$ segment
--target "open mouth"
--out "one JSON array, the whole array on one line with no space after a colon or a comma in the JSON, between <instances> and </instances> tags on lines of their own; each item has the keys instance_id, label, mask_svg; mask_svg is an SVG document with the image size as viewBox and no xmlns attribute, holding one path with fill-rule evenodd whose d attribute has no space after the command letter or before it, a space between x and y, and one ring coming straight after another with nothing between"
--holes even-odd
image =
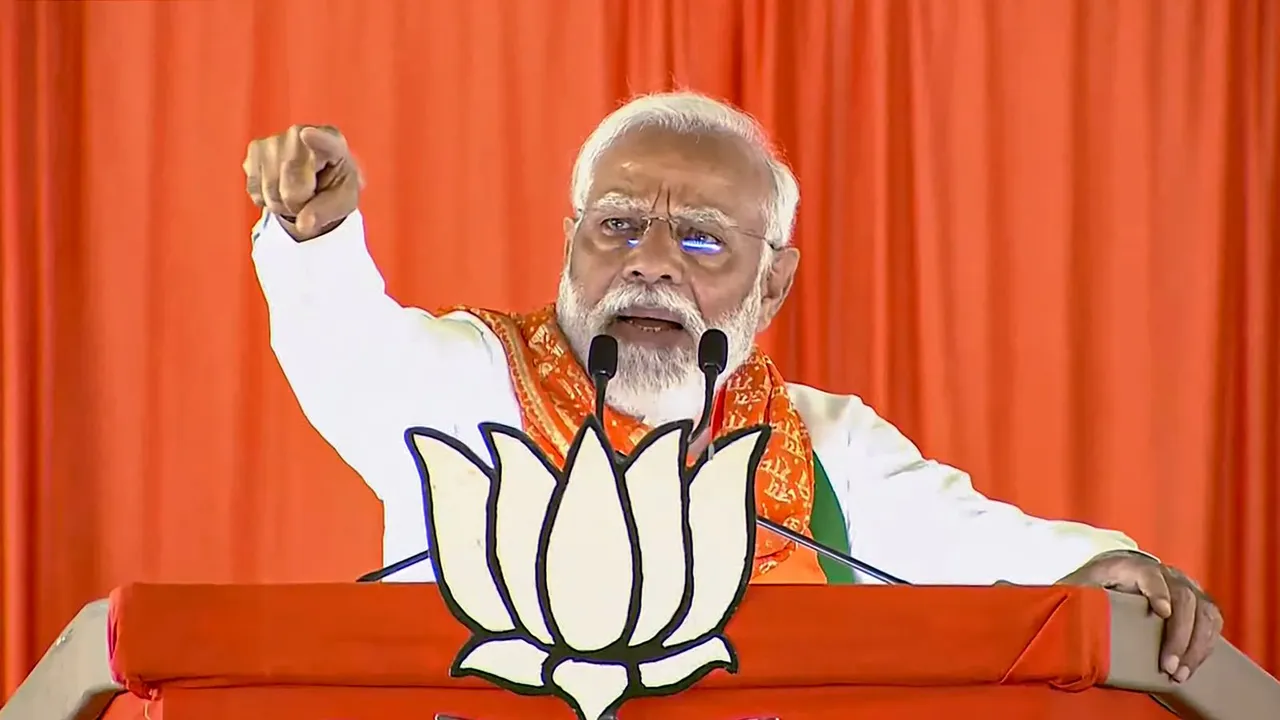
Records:
<instances>
[{"instance_id":1,"label":"open mouth","mask_svg":"<svg viewBox=\"0 0 1280 720\"><path fill-rule=\"evenodd\" d=\"M616 316L615 321L643 331L655 333L670 330L680 331L684 329L683 325L673 314L658 310L636 309L623 312Z\"/></svg>"}]
</instances>

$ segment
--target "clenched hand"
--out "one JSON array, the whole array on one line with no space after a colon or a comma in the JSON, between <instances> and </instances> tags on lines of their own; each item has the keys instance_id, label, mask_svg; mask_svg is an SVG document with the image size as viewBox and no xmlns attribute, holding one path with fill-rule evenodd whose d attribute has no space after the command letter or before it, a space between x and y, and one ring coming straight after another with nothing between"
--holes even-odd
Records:
<instances>
[{"instance_id":1,"label":"clenched hand","mask_svg":"<svg viewBox=\"0 0 1280 720\"><path fill-rule=\"evenodd\" d=\"M250 141L243 165L247 180L247 191L255 204L276 215L294 238L301 241L323 234L356 209L363 184L362 176L351 155L345 138L335 128L314 126L293 126L283 133Z\"/></svg>"}]
</instances>

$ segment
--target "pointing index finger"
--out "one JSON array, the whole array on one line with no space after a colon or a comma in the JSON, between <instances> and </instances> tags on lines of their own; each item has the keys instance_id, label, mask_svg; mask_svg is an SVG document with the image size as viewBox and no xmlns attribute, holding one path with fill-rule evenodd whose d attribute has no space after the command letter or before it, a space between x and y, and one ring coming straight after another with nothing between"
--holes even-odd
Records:
<instances>
[{"instance_id":1,"label":"pointing index finger","mask_svg":"<svg viewBox=\"0 0 1280 720\"><path fill-rule=\"evenodd\" d=\"M282 201L291 214L295 215L316 193L316 163L313 152L303 144L298 134L290 133L285 136L284 146L281 150L281 164L279 172L279 193Z\"/></svg>"},{"instance_id":2,"label":"pointing index finger","mask_svg":"<svg viewBox=\"0 0 1280 720\"><path fill-rule=\"evenodd\" d=\"M319 166L324 166L338 161L347 155L348 151L345 139L332 128L317 126L306 126L299 131L299 137L304 145L311 150Z\"/></svg>"}]
</instances>

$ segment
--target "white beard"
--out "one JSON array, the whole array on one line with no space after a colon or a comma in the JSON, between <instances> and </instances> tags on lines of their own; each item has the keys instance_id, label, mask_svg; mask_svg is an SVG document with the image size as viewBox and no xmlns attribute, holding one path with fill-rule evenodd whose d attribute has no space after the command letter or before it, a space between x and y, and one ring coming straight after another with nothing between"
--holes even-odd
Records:
<instances>
[{"instance_id":1,"label":"white beard","mask_svg":"<svg viewBox=\"0 0 1280 720\"><path fill-rule=\"evenodd\" d=\"M717 327L726 334L729 350L727 368L717 379L717 387L721 386L745 360L752 351L762 303L764 274L769 269L766 255L761 257L761 270L751 293L738 308L709 325L692 302L665 286L626 284L613 287L597 305L589 307L570 276L568 263L562 273L556 309L558 325L581 363L585 361L593 337L601 333L619 312L628 308L643 307L674 312L695 343L709 327ZM619 343L618 373L607 386L606 403L614 409L640 420L651 427L678 420L691 419L698 422L703 403L704 377L697 365L695 348L659 349Z\"/></svg>"}]
</instances>

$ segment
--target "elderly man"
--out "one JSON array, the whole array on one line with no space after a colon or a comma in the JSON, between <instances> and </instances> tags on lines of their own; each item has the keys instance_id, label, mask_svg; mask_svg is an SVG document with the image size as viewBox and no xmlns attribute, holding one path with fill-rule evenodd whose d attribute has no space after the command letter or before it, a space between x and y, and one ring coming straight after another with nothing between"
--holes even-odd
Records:
<instances>
[{"instance_id":1,"label":"elderly man","mask_svg":"<svg viewBox=\"0 0 1280 720\"><path fill-rule=\"evenodd\" d=\"M436 315L400 305L385 294L383 279L366 249L358 202L362 181L343 137L334 128L300 127L251 143L244 166L252 199L266 211L254 232L253 258L270 311L272 346L310 422L366 481L385 505L384 553L390 562L416 553L427 545L420 479L402 436L408 426L428 426L447 431L486 457L477 424L488 420L522 428L553 458L561 461L576 428L593 409L594 392L583 368L591 338L605 332L619 340L619 369L606 394L606 423L615 446L625 452L652 426L701 414L703 378L695 362L697 340L706 328L720 328L729 339L729 363L718 388L714 418L692 449L734 428L765 423L773 429L756 484L759 513L917 584L1090 583L1147 596L1155 613L1169 619L1160 665L1177 680L1185 680L1206 656L1222 623L1214 604L1185 576L1142 552L1124 535L1075 523L1034 518L976 492L965 473L924 458L906 438L859 400L788 382L753 340L775 318L791 287L801 253L789 243L799 199L798 183L752 118L731 107L696 94L672 93L637 98L607 117L584 143L572 172L572 217L564 220L565 262L556 303L523 315L467 307ZM753 582L867 582L768 532L760 532ZM398 579L431 580L429 565L421 563Z\"/></svg>"}]
</instances>

